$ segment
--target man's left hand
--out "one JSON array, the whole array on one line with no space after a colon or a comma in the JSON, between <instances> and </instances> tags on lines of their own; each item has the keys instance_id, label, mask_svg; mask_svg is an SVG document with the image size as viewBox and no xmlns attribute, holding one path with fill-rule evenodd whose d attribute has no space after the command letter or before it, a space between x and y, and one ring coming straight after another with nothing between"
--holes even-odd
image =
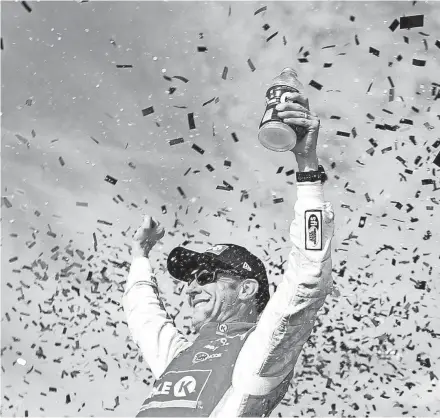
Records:
<instances>
[{"instance_id":1,"label":"man's left hand","mask_svg":"<svg viewBox=\"0 0 440 418\"><path fill-rule=\"evenodd\" d=\"M317 143L320 125L320 120L316 113L310 111L308 99L304 95L297 93L287 93L289 102L281 103L275 107L278 111L278 115L286 125L303 127L306 131L306 133L302 138L298 137L296 145L291 151L295 154L297 158L306 159L312 158L316 156Z\"/></svg>"}]
</instances>

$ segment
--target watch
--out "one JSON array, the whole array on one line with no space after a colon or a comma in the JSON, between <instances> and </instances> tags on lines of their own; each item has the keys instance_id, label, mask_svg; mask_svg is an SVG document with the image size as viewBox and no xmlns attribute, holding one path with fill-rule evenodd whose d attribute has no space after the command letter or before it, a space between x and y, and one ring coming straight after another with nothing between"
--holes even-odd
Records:
<instances>
[{"instance_id":1,"label":"watch","mask_svg":"<svg viewBox=\"0 0 440 418\"><path fill-rule=\"evenodd\" d=\"M297 172L296 175L296 179L298 183L303 182L315 182L320 180L322 185L327 179L327 176L324 169L322 165L318 165L318 171Z\"/></svg>"}]
</instances>

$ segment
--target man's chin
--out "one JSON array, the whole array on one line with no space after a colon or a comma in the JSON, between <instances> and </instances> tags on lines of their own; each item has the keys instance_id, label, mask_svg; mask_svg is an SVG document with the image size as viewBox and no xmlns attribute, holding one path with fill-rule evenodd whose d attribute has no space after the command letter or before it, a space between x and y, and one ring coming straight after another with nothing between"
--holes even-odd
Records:
<instances>
[{"instance_id":1,"label":"man's chin","mask_svg":"<svg viewBox=\"0 0 440 418\"><path fill-rule=\"evenodd\" d=\"M192 321L192 326L197 333L199 332L203 325L205 325L208 321L208 319L204 318L199 318L198 319L197 314L193 316Z\"/></svg>"}]
</instances>

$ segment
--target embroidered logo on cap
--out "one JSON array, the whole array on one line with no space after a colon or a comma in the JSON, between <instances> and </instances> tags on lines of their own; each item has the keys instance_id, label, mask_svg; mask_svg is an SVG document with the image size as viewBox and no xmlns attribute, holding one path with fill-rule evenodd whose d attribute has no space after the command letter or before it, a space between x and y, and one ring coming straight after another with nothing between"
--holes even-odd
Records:
<instances>
[{"instance_id":1,"label":"embroidered logo on cap","mask_svg":"<svg viewBox=\"0 0 440 418\"><path fill-rule=\"evenodd\" d=\"M249 265L245 262L244 261L243 268L251 272L252 270Z\"/></svg>"},{"instance_id":2,"label":"embroidered logo on cap","mask_svg":"<svg viewBox=\"0 0 440 418\"><path fill-rule=\"evenodd\" d=\"M205 251L208 252L209 252L214 254L218 256L228 248L226 245L217 245Z\"/></svg>"}]
</instances>

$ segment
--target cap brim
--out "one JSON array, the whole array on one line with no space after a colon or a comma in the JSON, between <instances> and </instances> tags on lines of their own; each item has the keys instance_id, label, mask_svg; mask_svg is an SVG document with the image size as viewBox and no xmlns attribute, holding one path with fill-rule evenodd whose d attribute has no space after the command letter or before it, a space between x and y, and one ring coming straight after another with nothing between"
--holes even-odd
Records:
<instances>
[{"instance_id":1,"label":"cap brim","mask_svg":"<svg viewBox=\"0 0 440 418\"><path fill-rule=\"evenodd\" d=\"M188 281L190 272L198 267L205 266L209 268L220 267L226 268L227 266L215 258L215 256L208 253L200 253L181 247L176 247L170 253L167 260L167 269L171 276L180 281Z\"/></svg>"}]
</instances>

